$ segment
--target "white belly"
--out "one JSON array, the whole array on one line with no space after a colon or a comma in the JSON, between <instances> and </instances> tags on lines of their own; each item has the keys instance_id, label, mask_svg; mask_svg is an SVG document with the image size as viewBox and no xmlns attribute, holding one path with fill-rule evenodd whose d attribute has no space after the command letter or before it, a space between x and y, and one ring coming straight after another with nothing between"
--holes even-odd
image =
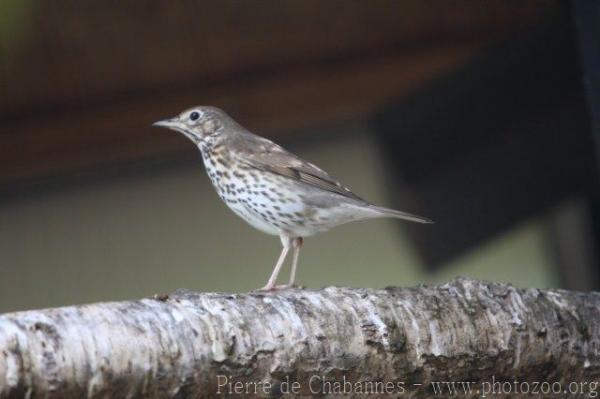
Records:
<instances>
[{"instance_id":1,"label":"white belly","mask_svg":"<svg viewBox=\"0 0 600 399\"><path fill-rule=\"evenodd\" d=\"M236 204L231 204L227 203L228 207L235 213L243 219L249 224L253 227L267 234L274 235L281 235L281 230L274 225L266 221L259 215L254 214L248 209L244 205Z\"/></svg>"},{"instance_id":2,"label":"white belly","mask_svg":"<svg viewBox=\"0 0 600 399\"><path fill-rule=\"evenodd\" d=\"M235 168L231 165L227 168L218 163L214 164L204 157L205 166L210 179L218 194L231 210L255 228L267 234L274 235L286 235L294 237L305 237L326 231L333 227L356 219L352 213L342 208L325 210L307 205L295 188L295 184L285 177L274 175L260 175L256 172L234 173Z\"/></svg>"}]
</instances>

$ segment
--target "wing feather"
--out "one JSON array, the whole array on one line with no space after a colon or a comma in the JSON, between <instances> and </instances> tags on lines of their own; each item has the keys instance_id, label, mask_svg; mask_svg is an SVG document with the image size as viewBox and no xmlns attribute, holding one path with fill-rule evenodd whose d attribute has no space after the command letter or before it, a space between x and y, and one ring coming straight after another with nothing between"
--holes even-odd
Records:
<instances>
[{"instance_id":1,"label":"wing feather","mask_svg":"<svg viewBox=\"0 0 600 399\"><path fill-rule=\"evenodd\" d=\"M335 178L315 165L298 157L276 144L268 140L253 135L252 140L248 140L246 136L245 145L238 147L238 157L239 161L248 166L259 170L268 172L310 185L310 186L341 195L345 197L363 202L366 202L344 186Z\"/></svg>"}]
</instances>

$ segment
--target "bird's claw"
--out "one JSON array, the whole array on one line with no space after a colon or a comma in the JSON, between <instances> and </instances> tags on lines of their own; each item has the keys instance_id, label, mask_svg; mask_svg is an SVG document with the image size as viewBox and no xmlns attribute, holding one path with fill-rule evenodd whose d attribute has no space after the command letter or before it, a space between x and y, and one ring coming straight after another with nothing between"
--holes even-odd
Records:
<instances>
[{"instance_id":1,"label":"bird's claw","mask_svg":"<svg viewBox=\"0 0 600 399\"><path fill-rule=\"evenodd\" d=\"M297 286L293 284L284 284L282 285L275 285L271 286L267 285L257 290L257 291L261 291L270 292L288 289L293 288L297 288Z\"/></svg>"}]
</instances>

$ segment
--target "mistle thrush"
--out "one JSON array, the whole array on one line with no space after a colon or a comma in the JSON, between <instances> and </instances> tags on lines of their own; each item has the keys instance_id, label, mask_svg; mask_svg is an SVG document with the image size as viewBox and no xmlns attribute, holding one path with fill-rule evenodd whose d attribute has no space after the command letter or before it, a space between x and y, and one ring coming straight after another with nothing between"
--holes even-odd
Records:
<instances>
[{"instance_id":1,"label":"mistle thrush","mask_svg":"<svg viewBox=\"0 0 600 399\"><path fill-rule=\"evenodd\" d=\"M429 219L403 212L373 205L355 194L333 177L315 165L302 159L269 140L251 133L218 108L207 106L198 106L185 111L175 117L159 121L153 124L180 132L195 143L200 150L207 173L219 196L235 213L255 228L268 234L280 236L283 247L281 254L267 283L262 289L268 290L293 286L297 267L299 251L305 237L326 231L340 224L374 218L389 217L422 223L432 223ZM288 285L275 286L277 277L290 249L293 249L293 261Z\"/></svg>"}]
</instances>

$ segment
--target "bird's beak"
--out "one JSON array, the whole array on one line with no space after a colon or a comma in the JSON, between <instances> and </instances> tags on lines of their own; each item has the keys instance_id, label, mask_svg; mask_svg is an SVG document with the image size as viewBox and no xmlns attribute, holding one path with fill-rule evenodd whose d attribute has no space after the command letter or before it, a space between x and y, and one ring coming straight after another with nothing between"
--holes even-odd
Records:
<instances>
[{"instance_id":1,"label":"bird's beak","mask_svg":"<svg viewBox=\"0 0 600 399\"><path fill-rule=\"evenodd\" d=\"M181 121L179 117L172 117L174 118L169 118L157 121L152 124L152 126L163 127L178 132L182 134L194 142L198 141L194 134L193 134L186 129L184 125Z\"/></svg>"},{"instance_id":2,"label":"bird's beak","mask_svg":"<svg viewBox=\"0 0 600 399\"><path fill-rule=\"evenodd\" d=\"M173 128L177 126L179 121L179 118L175 117L173 118L169 118L161 120L158 121L153 123L152 126L163 127L169 128Z\"/></svg>"}]
</instances>

